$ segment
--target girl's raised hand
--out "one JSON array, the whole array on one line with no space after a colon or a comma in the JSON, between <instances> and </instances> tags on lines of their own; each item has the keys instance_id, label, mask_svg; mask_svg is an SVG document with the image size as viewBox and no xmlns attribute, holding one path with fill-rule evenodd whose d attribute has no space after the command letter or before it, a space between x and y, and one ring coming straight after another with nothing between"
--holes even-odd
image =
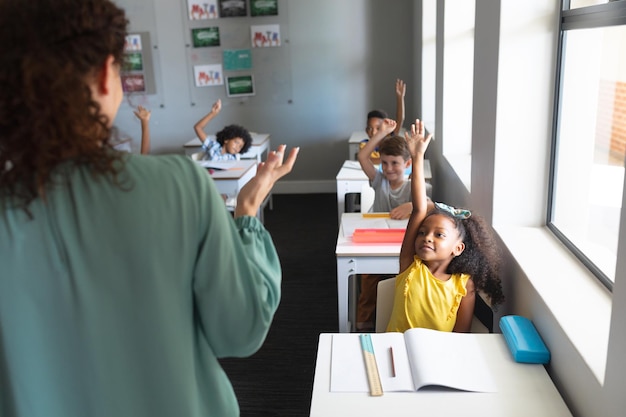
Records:
<instances>
[{"instance_id":1,"label":"girl's raised hand","mask_svg":"<svg viewBox=\"0 0 626 417\"><path fill-rule=\"evenodd\" d=\"M428 134L425 138L425 129L423 121L416 119L415 123L411 125L410 131L405 132L405 139L409 148L412 158L420 154L424 154L432 138L432 134Z\"/></svg>"}]
</instances>

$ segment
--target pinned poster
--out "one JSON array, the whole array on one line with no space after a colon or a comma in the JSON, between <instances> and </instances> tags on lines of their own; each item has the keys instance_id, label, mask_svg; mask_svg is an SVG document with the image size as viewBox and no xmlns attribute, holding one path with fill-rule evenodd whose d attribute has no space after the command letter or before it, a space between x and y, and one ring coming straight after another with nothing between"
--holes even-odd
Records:
<instances>
[{"instance_id":1,"label":"pinned poster","mask_svg":"<svg viewBox=\"0 0 626 417\"><path fill-rule=\"evenodd\" d=\"M251 43L254 48L267 47L278 47L281 45L280 30L280 25L276 24L271 25L255 25L251 26Z\"/></svg>"},{"instance_id":2,"label":"pinned poster","mask_svg":"<svg viewBox=\"0 0 626 417\"><path fill-rule=\"evenodd\" d=\"M124 52L137 51L141 51L142 49L141 35L137 34L130 34L125 37Z\"/></svg>"},{"instance_id":3,"label":"pinned poster","mask_svg":"<svg viewBox=\"0 0 626 417\"><path fill-rule=\"evenodd\" d=\"M242 75L240 76L231 76L227 77L226 88L228 97L236 97L255 96L254 79L252 75Z\"/></svg>"},{"instance_id":4,"label":"pinned poster","mask_svg":"<svg viewBox=\"0 0 626 417\"><path fill-rule=\"evenodd\" d=\"M252 17L263 16L274 16L278 15L278 0L250 0L250 4L251 14Z\"/></svg>"},{"instance_id":5,"label":"pinned poster","mask_svg":"<svg viewBox=\"0 0 626 417\"><path fill-rule=\"evenodd\" d=\"M223 62L224 70L229 71L235 71L251 69L252 68L251 49L236 49L234 50L223 50Z\"/></svg>"},{"instance_id":6,"label":"pinned poster","mask_svg":"<svg viewBox=\"0 0 626 417\"><path fill-rule=\"evenodd\" d=\"M141 52L131 52L125 54L125 58L124 69L127 71L143 71L143 57Z\"/></svg>"},{"instance_id":7,"label":"pinned poster","mask_svg":"<svg viewBox=\"0 0 626 417\"><path fill-rule=\"evenodd\" d=\"M204 87L222 85L224 84L222 66L221 64L213 64L211 65L198 65L194 66L194 71L195 87Z\"/></svg>"},{"instance_id":8,"label":"pinned poster","mask_svg":"<svg viewBox=\"0 0 626 417\"><path fill-rule=\"evenodd\" d=\"M189 20L197 20L218 19L218 11L217 0L188 0L188 4Z\"/></svg>"},{"instance_id":9,"label":"pinned poster","mask_svg":"<svg viewBox=\"0 0 626 417\"><path fill-rule=\"evenodd\" d=\"M192 43L194 48L209 47L216 46L220 46L220 38L219 27L208 27L206 28L197 28L191 30L192 34Z\"/></svg>"},{"instance_id":10,"label":"pinned poster","mask_svg":"<svg viewBox=\"0 0 626 417\"><path fill-rule=\"evenodd\" d=\"M219 9L220 17L224 18L227 17L243 17L247 16L247 9L246 0L219 0Z\"/></svg>"},{"instance_id":11,"label":"pinned poster","mask_svg":"<svg viewBox=\"0 0 626 417\"><path fill-rule=\"evenodd\" d=\"M121 76L122 87L124 93L146 93L146 86L145 79L143 74L126 74Z\"/></svg>"}]
</instances>

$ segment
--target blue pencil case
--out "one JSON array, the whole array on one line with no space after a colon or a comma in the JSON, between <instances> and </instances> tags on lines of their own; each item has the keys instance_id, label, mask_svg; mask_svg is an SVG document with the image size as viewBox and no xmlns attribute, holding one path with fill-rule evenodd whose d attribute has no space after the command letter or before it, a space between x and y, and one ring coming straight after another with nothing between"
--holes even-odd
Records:
<instances>
[{"instance_id":1,"label":"blue pencil case","mask_svg":"<svg viewBox=\"0 0 626 417\"><path fill-rule=\"evenodd\" d=\"M545 364L550 361L550 353L530 319L516 315L508 315L500 318L499 325L514 360L521 363L530 363Z\"/></svg>"}]
</instances>

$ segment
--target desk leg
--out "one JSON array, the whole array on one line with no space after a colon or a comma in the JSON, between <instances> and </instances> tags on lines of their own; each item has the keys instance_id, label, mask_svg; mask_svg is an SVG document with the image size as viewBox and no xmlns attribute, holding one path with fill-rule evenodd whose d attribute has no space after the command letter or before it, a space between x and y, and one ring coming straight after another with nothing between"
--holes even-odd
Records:
<instances>
[{"instance_id":1,"label":"desk leg","mask_svg":"<svg viewBox=\"0 0 626 417\"><path fill-rule=\"evenodd\" d=\"M339 189L339 185L338 183L337 192L337 197L338 217L338 223L341 224L341 218L345 208L345 193L344 191Z\"/></svg>"},{"instance_id":2,"label":"desk leg","mask_svg":"<svg viewBox=\"0 0 626 417\"><path fill-rule=\"evenodd\" d=\"M339 332L344 333L350 332L350 324L348 316L349 286L349 278L356 273L356 261L354 258L346 257L337 257L337 280L338 302L338 316Z\"/></svg>"}]
</instances>

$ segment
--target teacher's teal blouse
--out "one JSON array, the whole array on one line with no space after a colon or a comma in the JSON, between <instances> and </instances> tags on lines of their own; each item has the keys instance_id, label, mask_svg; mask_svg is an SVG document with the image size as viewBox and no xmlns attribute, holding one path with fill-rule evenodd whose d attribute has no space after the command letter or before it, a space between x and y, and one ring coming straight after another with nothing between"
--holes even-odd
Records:
<instances>
[{"instance_id":1,"label":"teacher's teal blouse","mask_svg":"<svg viewBox=\"0 0 626 417\"><path fill-rule=\"evenodd\" d=\"M217 358L244 357L256 352L265 339L280 298L281 267L270 236L256 217L232 218L208 174L184 156L128 156L117 181L94 176L85 168L64 168L68 181L58 174L54 185L47 187L44 199L38 198L28 207L33 218L0 198L0 417L182 417L235 416L240 414L233 389Z\"/></svg>"}]
</instances>

